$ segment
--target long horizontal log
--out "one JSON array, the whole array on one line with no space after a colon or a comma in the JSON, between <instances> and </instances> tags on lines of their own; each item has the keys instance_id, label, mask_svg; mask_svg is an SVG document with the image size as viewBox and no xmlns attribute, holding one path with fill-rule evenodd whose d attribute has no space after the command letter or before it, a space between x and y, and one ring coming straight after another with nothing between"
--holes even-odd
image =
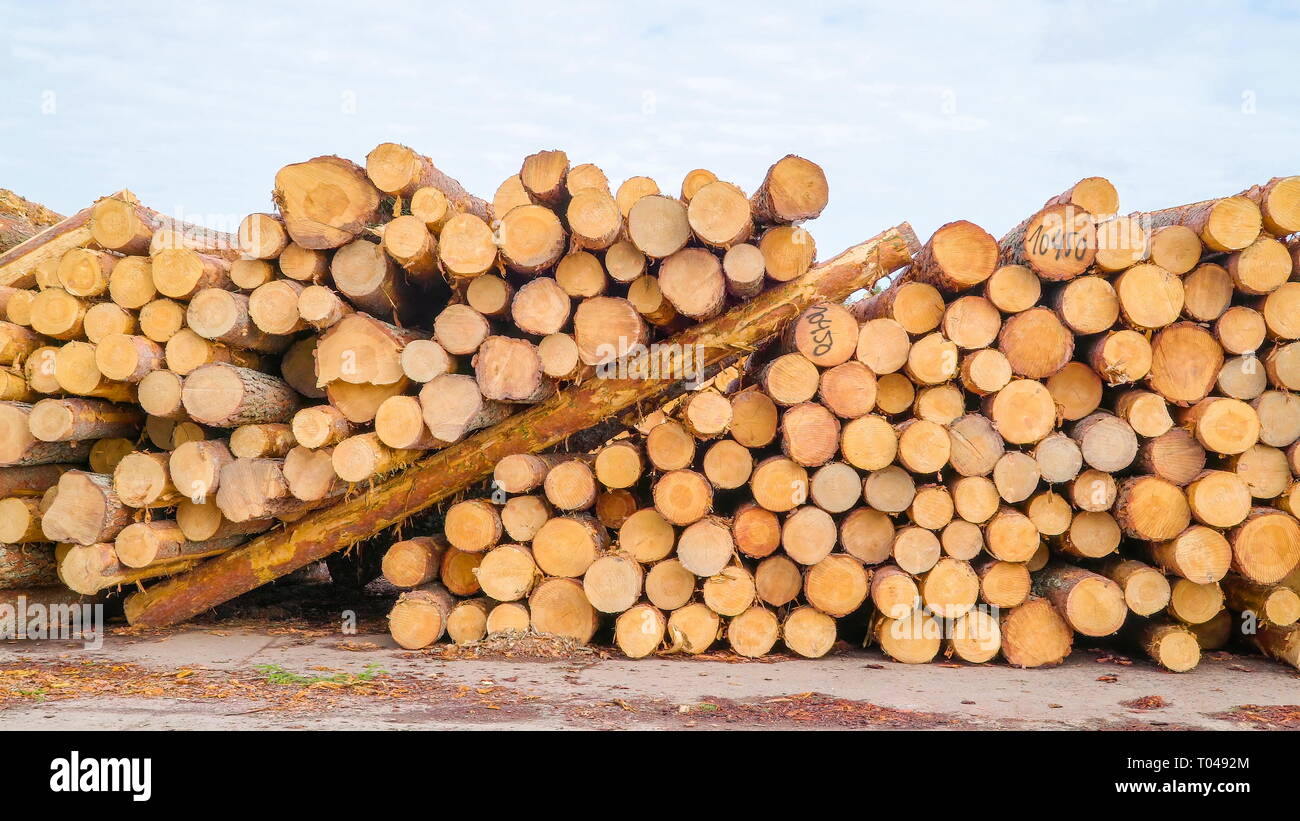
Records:
<instances>
[{"instance_id":1,"label":"long horizontal log","mask_svg":"<svg viewBox=\"0 0 1300 821\"><path fill-rule=\"evenodd\" d=\"M337 505L309 514L290 528L263 535L245 545L130 597L125 604L131 624L158 626L176 624L387 528L489 476L498 460L510 454L540 451L630 406L657 397L680 380L670 377L633 379L594 377L454 446L441 450L373 489ZM908 264L920 246L909 224L904 223L817 266L799 278L768 291L716 318L687 330L665 342L682 351L702 349L705 367L754 346L778 333L808 307L819 302L839 302L858 289L870 287L879 278Z\"/></svg>"},{"instance_id":2,"label":"long horizontal log","mask_svg":"<svg viewBox=\"0 0 1300 821\"><path fill-rule=\"evenodd\" d=\"M38 265L47 260L60 258L63 253L73 248L83 246L91 241L90 208L85 208L24 241L0 255L0 286L27 288L35 286L35 272ZM119 196L124 192L112 195Z\"/></svg>"}]
</instances>

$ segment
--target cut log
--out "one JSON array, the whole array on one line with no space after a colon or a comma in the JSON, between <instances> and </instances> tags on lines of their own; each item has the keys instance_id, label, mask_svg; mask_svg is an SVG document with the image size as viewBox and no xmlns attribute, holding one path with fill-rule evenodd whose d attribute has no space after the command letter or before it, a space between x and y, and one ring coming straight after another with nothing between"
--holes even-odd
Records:
<instances>
[{"instance_id":1,"label":"cut log","mask_svg":"<svg viewBox=\"0 0 1300 821\"><path fill-rule=\"evenodd\" d=\"M46 536L52 541L90 545L110 541L131 521L131 512L118 498L113 489L112 477L78 470L70 470L60 477L53 503L42 517L42 525Z\"/></svg>"},{"instance_id":2,"label":"cut log","mask_svg":"<svg viewBox=\"0 0 1300 821\"><path fill-rule=\"evenodd\" d=\"M155 342L166 343L184 327L186 310L184 305L169 299L159 298L149 302L140 309L138 320L141 333Z\"/></svg>"},{"instance_id":3,"label":"cut log","mask_svg":"<svg viewBox=\"0 0 1300 821\"><path fill-rule=\"evenodd\" d=\"M1229 571L1233 552L1226 538L1218 531L1202 525L1193 525L1171 540L1154 543L1150 546L1152 560L1166 571L1198 584L1208 584L1220 581Z\"/></svg>"},{"instance_id":4,"label":"cut log","mask_svg":"<svg viewBox=\"0 0 1300 821\"><path fill-rule=\"evenodd\" d=\"M1138 637L1141 645L1151 659L1164 668L1173 672L1185 672L1194 668L1200 661L1201 649L1196 636L1187 626L1175 622L1161 621L1153 621L1143 625L1139 630Z\"/></svg>"},{"instance_id":5,"label":"cut log","mask_svg":"<svg viewBox=\"0 0 1300 821\"><path fill-rule=\"evenodd\" d=\"M454 605L454 599L447 589L435 582L422 587L402 593L388 616L390 634L398 645L410 651L430 646L442 638L445 633L447 620Z\"/></svg>"},{"instance_id":6,"label":"cut log","mask_svg":"<svg viewBox=\"0 0 1300 821\"><path fill-rule=\"evenodd\" d=\"M114 542L114 553L121 564L130 568L144 568L177 561L205 558L223 553L245 540L241 536L205 542L189 542L175 521L154 520L130 524L119 533Z\"/></svg>"},{"instance_id":7,"label":"cut log","mask_svg":"<svg viewBox=\"0 0 1300 821\"><path fill-rule=\"evenodd\" d=\"M173 506L186 495L178 490L169 473L169 453L137 452L126 455L119 463L113 473L113 489L121 503L136 509L167 507ZM195 501L202 501L202 494L189 497Z\"/></svg>"},{"instance_id":8,"label":"cut log","mask_svg":"<svg viewBox=\"0 0 1300 821\"><path fill-rule=\"evenodd\" d=\"M587 600L579 582L569 578L543 580L532 592L528 602L531 619L531 627L535 632L570 638L580 644L588 644L600 623L597 613Z\"/></svg>"},{"instance_id":9,"label":"cut log","mask_svg":"<svg viewBox=\"0 0 1300 821\"><path fill-rule=\"evenodd\" d=\"M326 249L340 247L353 240L368 226L379 221L380 194L361 168L348 160L331 156L323 156L304 162L286 166L276 173L274 195L287 231L295 243L307 249Z\"/></svg>"},{"instance_id":10,"label":"cut log","mask_svg":"<svg viewBox=\"0 0 1300 821\"><path fill-rule=\"evenodd\" d=\"M541 579L541 574L530 550L525 546L514 544L506 544L488 549L476 570L476 575L484 593L498 601L509 602L524 599Z\"/></svg>"},{"instance_id":11,"label":"cut log","mask_svg":"<svg viewBox=\"0 0 1300 821\"><path fill-rule=\"evenodd\" d=\"M556 385L544 375L536 346L527 340L500 336L489 336L479 347L474 357L475 379L484 398L491 400L530 404L539 402L555 393Z\"/></svg>"},{"instance_id":12,"label":"cut log","mask_svg":"<svg viewBox=\"0 0 1300 821\"><path fill-rule=\"evenodd\" d=\"M1300 562L1300 525L1294 517L1285 512L1269 508L1254 508L1244 522L1229 532L1228 539L1232 549L1232 569L1251 582L1267 585L1275 584L1290 574Z\"/></svg>"},{"instance_id":13,"label":"cut log","mask_svg":"<svg viewBox=\"0 0 1300 821\"><path fill-rule=\"evenodd\" d=\"M28 427L33 437L44 442L73 442L110 437L134 437L139 431L145 418L138 408L91 399L70 398L66 399L43 399L32 407L27 419Z\"/></svg>"},{"instance_id":14,"label":"cut log","mask_svg":"<svg viewBox=\"0 0 1300 821\"><path fill-rule=\"evenodd\" d=\"M240 223L236 233L236 244L245 257L257 260L270 260L278 258L289 243L290 239L281 219L274 214L254 213L245 217Z\"/></svg>"},{"instance_id":15,"label":"cut log","mask_svg":"<svg viewBox=\"0 0 1300 821\"><path fill-rule=\"evenodd\" d=\"M1073 632L1051 603L1045 598L1031 597L1028 601L1001 614L1002 655L1012 666L1026 668L1055 665L1064 660L1071 652L1073 641Z\"/></svg>"},{"instance_id":16,"label":"cut log","mask_svg":"<svg viewBox=\"0 0 1300 821\"><path fill-rule=\"evenodd\" d=\"M751 205L755 220L759 222L791 223L816 218L826 206L828 199L828 188L824 172L818 164L792 154L784 157L770 167L764 179L753 195Z\"/></svg>"},{"instance_id":17,"label":"cut log","mask_svg":"<svg viewBox=\"0 0 1300 821\"><path fill-rule=\"evenodd\" d=\"M259 372L223 363L211 363L198 368L186 376L182 391L182 402L189 415L196 421L217 427L232 427L249 424L290 421L299 404L298 394L283 381Z\"/></svg>"}]
</instances>

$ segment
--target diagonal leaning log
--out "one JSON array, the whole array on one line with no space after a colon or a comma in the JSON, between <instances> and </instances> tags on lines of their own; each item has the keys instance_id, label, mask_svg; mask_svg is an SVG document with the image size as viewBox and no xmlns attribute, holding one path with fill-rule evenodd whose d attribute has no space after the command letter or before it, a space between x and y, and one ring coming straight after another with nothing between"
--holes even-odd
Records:
<instances>
[{"instance_id":1,"label":"diagonal leaning log","mask_svg":"<svg viewBox=\"0 0 1300 821\"><path fill-rule=\"evenodd\" d=\"M176 624L390 527L489 476L499 458L510 454L542 451L626 408L657 397L681 380L665 374L662 378L591 378L448 448L433 453L374 488L338 504L309 514L289 527L260 536L245 545L127 598L126 614L132 625L165 626ZM820 302L837 302L907 264L920 247L910 225L903 223L818 265L798 279L769 290L714 319L683 331L660 346L676 351L703 350L703 368L759 344L778 333L807 307Z\"/></svg>"}]
</instances>

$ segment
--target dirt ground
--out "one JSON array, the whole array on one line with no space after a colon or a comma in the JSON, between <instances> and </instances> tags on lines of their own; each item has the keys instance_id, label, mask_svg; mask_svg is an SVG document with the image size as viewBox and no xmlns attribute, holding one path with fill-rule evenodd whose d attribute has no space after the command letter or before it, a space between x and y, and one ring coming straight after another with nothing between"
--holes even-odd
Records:
<instances>
[{"instance_id":1,"label":"dirt ground","mask_svg":"<svg viewBox=\"0 0 1300 821\"><path fill-rule=\"evenodd\" d=\"M1050 670L1018 670L1002 665L933 664L912 667L887 661L878 652L839 647L828 658L746 661L725 652L698 658L664 657L633 661L600 651L541 643L526 653L505 654L495 647L404 652L378 631L344 635L330 628L286 622L216 624L147 633L114 627L99 650L67 642L8 641L0 649L0 729L484 729L836 728L1185 729L1300 729L1300 674L1259 657L1212 653L1191 673L1178 675L1098 649L1079 649L1063 666Z\"/></svg>"}]
</instances>

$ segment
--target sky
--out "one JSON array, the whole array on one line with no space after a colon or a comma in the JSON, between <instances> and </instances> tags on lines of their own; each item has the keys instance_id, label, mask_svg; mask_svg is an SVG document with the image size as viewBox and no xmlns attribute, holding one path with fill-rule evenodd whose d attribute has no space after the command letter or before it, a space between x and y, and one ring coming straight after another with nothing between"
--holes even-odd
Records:
<instances>
[{"instance_id":1,"label":"sky","mask_svg":"<svg viewBox=\"0 0 1300 821\"><path fill-rule=\"evenodd\" d=\"M727 3L407 2L27 2L0 0L0 185L68 214L121 187L168 214L231 230L246 212L270 210L274 174L280 166L327 153L359 160L380 141L409 144L485 199L533 151L561 147L575 163L596 162L613 182L644 174L675 194L686 171L702 166L752 192L769 165L789 152L806 156L826 168L831 204L810 227L823 259L898 222L910 220L922 239L946 221L970 218L997 236L1085 175L1105 175L1119 187L1122 211L1147 210L1229 194L1278 175L1300 174L1300 2L1160 2L1156 0Z\"/></svg>"}]
</instances>

